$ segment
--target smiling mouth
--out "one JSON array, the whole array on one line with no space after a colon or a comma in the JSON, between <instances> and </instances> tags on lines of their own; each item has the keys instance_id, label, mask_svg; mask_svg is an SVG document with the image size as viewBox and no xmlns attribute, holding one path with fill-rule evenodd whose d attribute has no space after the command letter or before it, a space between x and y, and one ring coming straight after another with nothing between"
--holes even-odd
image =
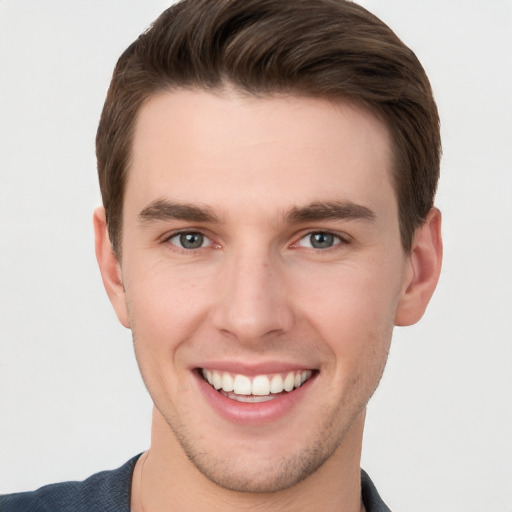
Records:
<instances>
[{"instance_id":1,"label":"smiling mouth","mask_svg":"<svg viewBox=\"0 0 512 512\"><path fill-rule=\"evenodd\" d=\"M255 403L263 402L275 399L300 387L311 378L314 372L311 370L302 370L292 371L285 373L255 375L251 377L241 374L233 374L226 372L217 370L201 369L200 373L205 381L217 391L230 399L242 402Z\"/></svg>"}]
</instances>

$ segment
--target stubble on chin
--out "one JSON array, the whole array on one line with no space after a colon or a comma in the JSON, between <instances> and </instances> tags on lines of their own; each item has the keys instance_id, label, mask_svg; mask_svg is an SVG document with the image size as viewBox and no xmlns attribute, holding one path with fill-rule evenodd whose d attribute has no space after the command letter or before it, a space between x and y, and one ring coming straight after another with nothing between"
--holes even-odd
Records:
<instances>
[{"instance_id":1,"label":"stubble on chin","mask_svg":"<svg viewBox=\"0 0 512 512\"><path fill-rule=\"evenodd\" d=\"M361 408L351 411L350 417L342 419L337 415L330 423L319 428L314 439L290 455L277 457L273 455L267 459L255 454L252 465L249 455L238 457L234 452L223 455L215 455L202 445L202 440L197 440L187 430L179 418L164 418L187 458L199 472L214 484L226 490L245 493L273 493L286 490L296 485L309 477L325 464L335 453L342 443L355 420L365 410L365 403Z\"/></svg>"}]
</instances>

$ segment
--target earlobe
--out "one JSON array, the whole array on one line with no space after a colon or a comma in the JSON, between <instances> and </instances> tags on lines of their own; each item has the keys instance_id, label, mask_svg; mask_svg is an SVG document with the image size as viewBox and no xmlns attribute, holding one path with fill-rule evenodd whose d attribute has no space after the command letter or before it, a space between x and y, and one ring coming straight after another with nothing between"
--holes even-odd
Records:
<instances>
[{"instance_id":1,"label":"earlobe","mask_svg":"<svg viewBox=\"0 0 512 512\"><path fill-rule=\"evenodd\" d=\"M412 247L408 257L404 283L395 317L395 325L400 326L412 325L418 321L423 315L435 289L439 278L441 267L443 250L441 232L441 212L436 208L432 208L429 212L424 223L416 231Z\"/></svg>"},{"instance_id":2,"label":"earlobe","mask_svg":"<svg viewBox=\"0 0 512 512\"><path fill-rule=\"evenodd\" d=\"M130 327L125 294L123 283L120 263L112 247L109 236L106 222L105 211L103 207L98 207L94 212L93 220L95 235L95 251L105 289L121 324L128 328Z\"/></svg>"}]
</instances>

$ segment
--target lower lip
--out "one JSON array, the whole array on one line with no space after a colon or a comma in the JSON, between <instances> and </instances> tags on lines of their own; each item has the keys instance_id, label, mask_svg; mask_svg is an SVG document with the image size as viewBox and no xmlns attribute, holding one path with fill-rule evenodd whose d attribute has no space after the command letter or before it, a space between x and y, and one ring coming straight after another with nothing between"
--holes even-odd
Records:
<instances>
[{"instance_id":1,"label":"lower lip","mask_svg":"<svg viewBox=\"0 0 512 512\"><path fill-rule=\"evenodd\" d=\"M210 385L196 372L196 376L199 383L200 389L206 399L218 414L229 422L248 425L260 425L274 422L287 415L298 402L303 399L309 388L316 378L315 374L309 379L302 386L268 401L251 403L241 402L231 399L216 390Z\"/></svg>"}]
</instances>

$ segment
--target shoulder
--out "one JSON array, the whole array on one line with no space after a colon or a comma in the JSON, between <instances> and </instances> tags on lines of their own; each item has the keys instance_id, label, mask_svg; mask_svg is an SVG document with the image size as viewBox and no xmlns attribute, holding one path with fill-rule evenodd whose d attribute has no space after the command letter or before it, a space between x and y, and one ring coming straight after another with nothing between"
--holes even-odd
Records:
<instances>
[{"instance_id":1,"label":"shoulder","mask_svg":"<svg viewBox=\"0 0 512 512\"><path fill-rule=\"evenodd\" d=\"M105 471L95 474L83 481L77 482L66 482L48 485L34 491L11 494L0 496L0 508L2 512L93 512L97 511L106 512L130 512L130 492L132 472L139 455L126 462L121 468L110 471Z\"/></svg>"},{"instance_id":2,"label":"shoulder","mask_svg":"<svg viewBox=\"0 0 512 512\"><path fill-rule=\"evenodd\" d=\"M361 478L362 496L363 502L365 506L366 512L391 512L380 496L375 486L367 473L363 470L361 470Z\"/></svg>"}]
</instances>

